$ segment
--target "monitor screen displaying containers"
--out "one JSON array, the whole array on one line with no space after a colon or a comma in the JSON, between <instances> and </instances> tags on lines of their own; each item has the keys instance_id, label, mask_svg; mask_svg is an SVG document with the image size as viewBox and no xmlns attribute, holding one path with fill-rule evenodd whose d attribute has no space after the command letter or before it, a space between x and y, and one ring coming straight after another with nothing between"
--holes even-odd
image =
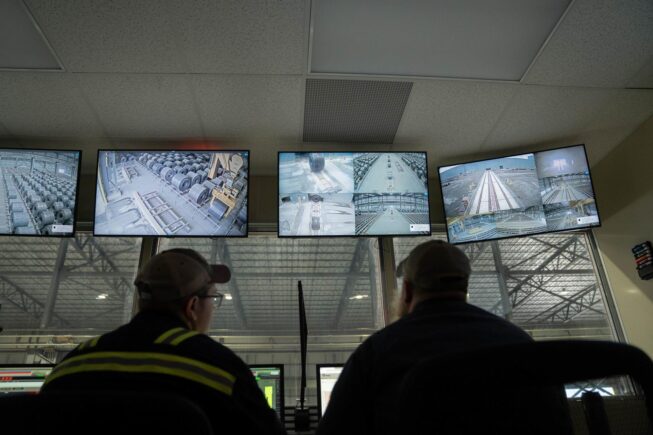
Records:
<instances>
[{"instance_id":1,"label":"monitor screen displaying containers","mask_svg":"<svg viewBox=\"0 0 653 435\"><path fill-rule=\"evenodd\" d=\"M99 150L98 157L94 230L94 235L107 236L221 237L245 237L248 232L248 189L249 151L205 150L168 150L164 151L110 150Z\"/></svg>"},{"instance_id":2,"label":"monitor screen displaying containers","mask_svg":"<svg viewBox=\"0 0 653 435\"><path fill-rule=\"evenodd\" d=\"M584 145L570 147L448 166L439 168L439 173L449 241L453 243L459 243L488 240L542 233L594 227L600 225L600 221Z\"/></svg>"},{"instance_id":3,"label":"monitor screen displaying containers","mask_svg":"<svg viewBox=\"0 0 653 435\"><path fill-rule=\"evenodd\" d=\"M294 237L373 236L413 236L430 234L428 175L426 152L341 152L279 152L279 236Z\"/></svg>"},{"instance_id":4,"label":"monitor screen displaying containers","mask_svg":"<svg viewBox=\"0 0 653 435\"><path fill-rule=\"evenodd\" d=\"M37 236L71 236L75 230L75 216L77 204L81 151L22 149L0 149L0 235Z\"/></svg>"}]
</instances>

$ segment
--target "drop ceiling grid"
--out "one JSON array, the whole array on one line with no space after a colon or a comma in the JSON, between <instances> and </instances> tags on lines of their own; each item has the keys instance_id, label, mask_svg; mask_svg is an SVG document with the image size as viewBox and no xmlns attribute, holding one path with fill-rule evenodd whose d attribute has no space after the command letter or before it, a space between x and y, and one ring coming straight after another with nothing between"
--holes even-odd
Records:
<instances>
[{"instance_id":1,"label":"drop ceiling grid","mask_svg":"<svg viewBox=\"0 0 653 435\"><path fill-rule=\"evenodd\" d=\"M614 88L623 88L635 76L650 57L653 49L653 3L649 0L633 0L625 2L617 2L610 0L575 0L573 5L548 42L545 49L523 79L523 83L565 86L590 86Z\"/></svg>"},{"instance_id":2,"label":"drop ceiling grid","mask_svg":"<svg viewBox=\"0 0 653 435\"><path fill-rule=\"evenodd\" d=\"M103 133L102 126L97 123L92 114L74 80L70 75L58 73L11 73L5 72L0 74L0 119L10 134L20 137L51 137L56 138L69 137L101 137Z\"/></svg>"},{"instance_id":3,"label":"drop ceiling grid","mask_svg":"<svg viewBox=\"0 0 653 435\"><path fill-rule=\"evenodd\" d=\"M107 3L101 0L78 0L62 2L49 0L28 0L28 5L55 49L71 72L191 73L260 74L304 74L306 53L305 42L309 36L305 25L305 12L308 0L292 0L281 2L263 2L251 0L236 2L149 0L138 1L122 0Z\"/></svg>"},{"instance_id":4,"label":"drop ceiling grid","mask_svg":"<svg viewBox=\"0 0 653 435\"><path fill-rule=\"evenodd\" d=\"M600 107L608 101L614 92L608 89L568 88L541 86L521 85L517 93L497 122L490 135L484 141L480 150L484 151L499 150L506 147L515 147L554 140L581 132L589 125L597 114Z\"/></svg>"},{"instance_id":5,"label":"drop ceiling grid","mask_svg":"<svg viewBox=\"0 0 653 435\"><path fill-rule=\"evenodd\" d=\"M201 126L195 112L191 94L184 76L173 75L83 74L74 74L75 77L111 138L195 138L203 136Z\"/></svg>"},{"instance_id":6,"label":"drop ceiling grid","mask_svg":"<svg viewBox=\"0 0 653 435\"><path fill-rule=\"evenodd\" d=\"M244 143L251 142L255 143L260 141L277 143L290 142L296 143L301 141L300 135L302 119L299 113L301 109L303 81L302 77L282 76L250 76L194 75L189 75L188 79L205 129L205 136L231 140L237 140Z\"/></svg>"},{"instance_id":7,"label":"drop ceiling grid","mask_svg":"<svg viewBox=\"0 0 653 435\"><path fill-rule=\"evenodd\" d=\"M438 151L435 157L429 159L434 174L437 166L447 159L465 154L474 154L478 152L481 144L499 120L501 115L519 89L520 85L447 80L421 80L415 82L399 126L395 140L395 145L414 145L418 143Z\"/></svg>"}]
</instances>

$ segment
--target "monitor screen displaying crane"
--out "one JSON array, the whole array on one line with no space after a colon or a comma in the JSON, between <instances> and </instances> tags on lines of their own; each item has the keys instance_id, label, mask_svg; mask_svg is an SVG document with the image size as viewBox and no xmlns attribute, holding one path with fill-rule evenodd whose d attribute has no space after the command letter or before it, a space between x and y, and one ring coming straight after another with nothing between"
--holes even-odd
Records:
<instances>
[{"instance_id":1,"label":"monitor screen displaying crane","mask_svg":"<svg viewBox=\"0 0 653 435\"><path fill-rule=\"evenodd\" d=\"M119 151L99 150L95 210L94 234L101 236L114 235L180 237L242 237L248 234L248 187L249 151L180 150L150 151L123 150Z\"/></svg>"}]
</instances>

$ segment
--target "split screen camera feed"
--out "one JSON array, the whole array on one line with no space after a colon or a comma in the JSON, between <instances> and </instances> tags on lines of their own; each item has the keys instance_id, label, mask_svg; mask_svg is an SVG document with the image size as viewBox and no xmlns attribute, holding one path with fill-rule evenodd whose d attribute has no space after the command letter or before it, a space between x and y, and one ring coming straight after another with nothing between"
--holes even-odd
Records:
<instances>
[{"instance_id":1,"label":"split screen camera feed","mask_svg":"<svg viewBox=\"0 0 653 435\"><path fill-rule=\"evenodd\" d=\"M248 234L248 179L249 155L247 151L100 151L98 157L98 170L94 235L182 236L201 236L205 237L222 236L242 237Z\"/></svg>"},{"instance_id":2,"label":"split screen camera feed","mask_svg":"<svg viewBox=\"0 0 653 435\"><path fill-rule=\"evenodd\" d=\"M300 153L284 152L279 154L279 236L299 237L336 236L430 235L426 153Z\"/></svg>"},{"instance_id":3,"label":"split screen camera feed","mask_svg":"<svg viewBox=\"0 0 653 435\"><path fill-rule=\"evenodd\" d=\"M80 158L80 151L59 151L20 149L2 149L0 153L0 235L71 236L75 228L75 217Z\"/></svg>"},{"instance_id":4,"label":"split screen camera feed","mask_svg":"<svg viewBox=\"0 0 653 435\"><path fill-rule=\"evenodd\" d=\"M451 244L494 239L538 233L585 228L600 224L585 151L582 145L547 151L443 167L439 169L449 240Z\"/></svg>"}]
</instances>

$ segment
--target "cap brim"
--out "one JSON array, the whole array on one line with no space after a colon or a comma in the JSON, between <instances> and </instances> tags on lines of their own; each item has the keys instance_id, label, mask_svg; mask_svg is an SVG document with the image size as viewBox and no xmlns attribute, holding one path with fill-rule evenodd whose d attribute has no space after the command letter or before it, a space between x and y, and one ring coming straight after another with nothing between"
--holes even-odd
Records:
<instances>
[{"instance_id":1,"label":"cap brim","mask_svg":"<svg viewBox=\"0 0 653 435\"><path fill-rule=\"evenodd\" d=\"M216 283L227 283L230 279L231 275L230 270L227 266L219 264L211 265L211 282Z\"/></svg>"}]
</instances>

